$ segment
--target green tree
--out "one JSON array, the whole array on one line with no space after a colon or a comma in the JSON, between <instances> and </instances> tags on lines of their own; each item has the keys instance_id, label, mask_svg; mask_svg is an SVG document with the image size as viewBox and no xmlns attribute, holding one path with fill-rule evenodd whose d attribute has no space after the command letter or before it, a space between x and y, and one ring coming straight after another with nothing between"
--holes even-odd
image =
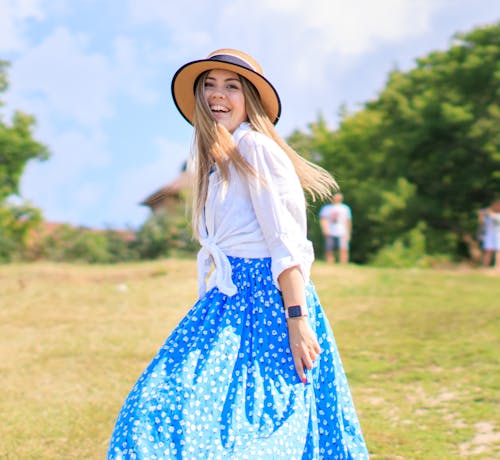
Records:
<instances>
[{"instance_id":1,"label":"green tree","mask_svg":"<svg viewBox=\"0 0 500 460\"><path fill-rule=\"evenodd\" d=\"M151 215L137 232L135 240L131 246L138 252L140 259L153 259L165 257L172 255L193 254L198 248L198 243L193 240L191 228L190 220L186 214L183 205L179 205L179 209L174 212L170 212Z\"/></svg>"},{"instance_id":2,"label":"green tree","mask_svg":"<svg viewBox=\"0 0 500 460\"><path fill-rule=\"evenodd\" d=\"M428 223L430 250L434 251L446 244L438 235L454 234L457 242L475 230L477 220L476 211L491 201L500 189L500 57L500 24L456 36L453 46L445 52L434 52L423 58L417 60L417 67L408 73L393 72L385 89L378 100L369 105L383 114L384 136L393 140L387 151L388 162L393 166L392 176L403 176L416 187L416 209L420 219Z\"/></svg>"},{"instance_id":3,"label":"green tree","mask_svg":"<svg viewBox=\"0 0 500 460\"><path fill-rule=\"evenodd\" d=\"M0 260L6 261L17 255L21 255L25 247L27 238L31 229L39 223L41 218L39 211L26 203L15 205L8 202L8 198L14 195L19 195L19 182L27 162L33 159L44 160L48 157L48 151L46 147L33 139L32 132L36 120L31 116L16 110L10 123L5 122L0 115ZM8 89L7 69L8 63L0 60L0 96ZM4 104L0 97L0 109Z\"/></svg>"},{"instance_id":4,"label":"green tree","mask_svg":"<svg viewBox=\"0 0 500 460\"><path fill-rule=\"evenodd\" d=\"M306 150L313 153L319 163L334 174L354 214L353 259L360 262L367 261L383 248L394 247L394 241L410 245L418 231L423 235L417 246L430 254L444 253L456 257L464 254L464 241L474 234L477 224L477 210L489 204L500 190L500 23L456 35L449 50L434 52L417 60L414 68L406 72L395 70L389 74L387 83L377 99L365 104L362 110L352 114L344 113L339 128L331 132L322 118L310 125L307 133L295 132L289 140L298 151Z\"/></svg>"},{"instance_id":5,"label":"green tree","mask_svg":"<svg viewBox=\"0 0 500 460\"><path fill-rule=\"evenodd\" d=\"M6 203L0 206L0 262L6 262L10 261L14 258L28 258L30 257L28 244L32 231L41 221L41 216L40 211L29 205L13 205Z\"/></svg>"}]
</instances>

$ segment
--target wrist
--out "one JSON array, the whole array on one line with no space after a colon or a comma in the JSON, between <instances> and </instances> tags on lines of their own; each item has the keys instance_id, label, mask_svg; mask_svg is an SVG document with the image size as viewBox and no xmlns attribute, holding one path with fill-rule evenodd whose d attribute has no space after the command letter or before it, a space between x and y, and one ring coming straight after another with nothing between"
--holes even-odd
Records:
<instances>
[{"instance_id":1,"label":"wrist","mask_svg":"<svg viewBox=\"0 0 500 460\"><path fill-rule=\"evenodd\" d=\"M307 307L303 305L297 304L299 305L291 305L287 307L284 307L285 313L285 317L288 321L288 319L302 318L307 316Z\"/></svg>"}]
</instances>

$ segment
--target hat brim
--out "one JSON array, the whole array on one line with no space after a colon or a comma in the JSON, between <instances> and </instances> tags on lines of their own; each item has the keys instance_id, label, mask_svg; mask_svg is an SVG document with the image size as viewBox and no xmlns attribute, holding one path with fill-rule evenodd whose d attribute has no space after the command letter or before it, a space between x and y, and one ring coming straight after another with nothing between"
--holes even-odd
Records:
<instances>
[{"instance_id":1,"label":"hat brim","mask_svg":"<svg viewBox=\"0 0 500 460\"><path fill-rule=\"evenodd\" d=\"M198 77L205 71L217 69L232 71L244 77L254 85L258 92L264 109L272 123L276 124L279 119L281 111L281 104L278 93L272 84L263 76L245 67L230 63L208 59L204 59L187 63L176 72L172 80L171 89L174 102L177 108L185 119L191 124L193 124L195 105L194 85Z\"/></svg>"}]
</instances>

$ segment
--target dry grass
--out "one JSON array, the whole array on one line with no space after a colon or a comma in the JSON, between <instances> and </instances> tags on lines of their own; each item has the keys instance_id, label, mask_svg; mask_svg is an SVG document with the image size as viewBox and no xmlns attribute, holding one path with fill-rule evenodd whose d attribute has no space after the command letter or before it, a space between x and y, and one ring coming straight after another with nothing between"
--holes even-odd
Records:
<instances>
[{"instance_id":1,"label":"dry grass","mask_svg":"<svg viewBox=\"0 0 500 460\"><path fill-rule=\"evenodd\" d=\"M195 264L189 260L166 260L157 262L111 266L92 266L41 264L0 266L0 372L2 379L0 442L0 459L44 460L71 459L103 459L116 415L124 398L139 375L173 328L193 303L196 295ZM492 459L499 457L498 410L499 277L488 272L373 269L353 266L341 267L316 263L313 278L325 308L332 322L373 459Z\"/></svg>"}]
</instances>

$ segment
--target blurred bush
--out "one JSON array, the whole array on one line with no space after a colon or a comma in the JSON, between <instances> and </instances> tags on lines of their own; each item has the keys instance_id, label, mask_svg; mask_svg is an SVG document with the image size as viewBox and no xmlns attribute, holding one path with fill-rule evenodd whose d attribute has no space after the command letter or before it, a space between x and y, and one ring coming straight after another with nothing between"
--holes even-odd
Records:
<instances>
[{"instance_id":1,"label":"blurred bush","mask_svg":"<svg viewBox=\"0 0 500 460\"><path fill-rule=\"evenodd\" d=\"M26 218L16 226L0 227L0 254L0 262L8 262L14 260L43 260L94 263L113 263L151 259L173 256L193 256L199 247L192 237L190 221L180 209L177 214L151 215L139 229L116 230L112 229L99 230L73 226L66 224L48 224L41 222L39 214L34 214L29 226ZM36 226L32 225L37 215L39 219ZM8 228L17 230L8 233L4 230Z\"/></svg>"}]
</instances>

